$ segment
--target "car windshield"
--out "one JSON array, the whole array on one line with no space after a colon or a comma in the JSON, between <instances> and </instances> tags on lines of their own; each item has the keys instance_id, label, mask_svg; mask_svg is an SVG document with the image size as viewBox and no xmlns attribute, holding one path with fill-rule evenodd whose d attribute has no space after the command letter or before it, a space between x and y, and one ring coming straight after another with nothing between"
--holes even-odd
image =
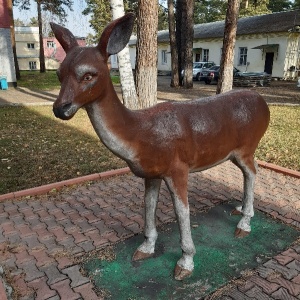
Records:
<instances>
[{"instance_id":1,"label":"car windshield","mask_svg":"<svg viewBox=\"0 0 300 300\"><path fill-rule=\"evenodd\" d=\"M202 68L203 64L201 63L194 63L193 66L194 69L201 68Z\"/></svg>"},{"instance_id":2,"label":"car windshield","mask_svg":"<svg viewBox=\"0 0 300 300\"><path fill-rule=\"evenodd\" d=\"M209 70L219 70L220 66L214 65L216 66L211 67Z\"/></svg>"}]
</instances>

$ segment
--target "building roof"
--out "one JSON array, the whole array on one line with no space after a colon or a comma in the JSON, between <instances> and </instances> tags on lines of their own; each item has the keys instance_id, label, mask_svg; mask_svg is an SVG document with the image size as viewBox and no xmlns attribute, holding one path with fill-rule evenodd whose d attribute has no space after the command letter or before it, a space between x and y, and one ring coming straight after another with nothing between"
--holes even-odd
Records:
<instances>
[{"instance_id":1,"label":"building roof","mask_svg":"<svg viewBox=\"0 0 300 300\"><path fill-rule=\"evenodd\" d=\"M238 21L237 31L237 35L257 34L262 33L286 32L294 30L298 25L300 30L300 10L296 10L294 11L282 12L256 16L240 18ZM225 21L217 21L217 22L198 24L194 25L194 39L217 38L222 38L224 34L224 29ZM158 31L158 42L169 42L169 34L168 30ZM131 45L136 43L136 37L131 39Z\"/></svg>"}]
</instances>

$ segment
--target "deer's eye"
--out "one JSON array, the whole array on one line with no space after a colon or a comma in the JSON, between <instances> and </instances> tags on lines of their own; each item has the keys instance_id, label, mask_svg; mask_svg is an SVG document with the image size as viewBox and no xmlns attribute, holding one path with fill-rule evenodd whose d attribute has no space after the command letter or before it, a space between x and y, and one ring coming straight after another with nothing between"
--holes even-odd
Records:
<instances>
[{"instance_id":1,"label":"deer's eye","mask_svg":"<svg viewBox=\"0 0 300 300\"><path fill-rule=\"evenodd\" d=\"M83 81L88 81L92 80L93 76L90 74L85 74L83 77Z\"/></svg>"}]
</instances>

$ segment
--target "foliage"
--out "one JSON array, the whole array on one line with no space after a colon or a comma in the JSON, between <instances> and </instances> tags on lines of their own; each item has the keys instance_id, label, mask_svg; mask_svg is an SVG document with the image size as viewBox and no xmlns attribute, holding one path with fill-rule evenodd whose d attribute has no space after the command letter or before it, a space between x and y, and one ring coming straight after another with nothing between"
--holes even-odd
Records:
<instances>
[{"instance_id":1,"label":"foliage","mask_svg":"<svg viewBox=\"0 0 300 300\"><path fill-rule=\"evenodd\" d=\"M279 12L286 11L292 8L293 3L289 0L270 0L268 5L267 6L268 9L272 12Z\"/></svg>"},{"instance_id":2,"label":"foliage","mask_svg":"<svg viewBox=\"0 0 300 300\"><path fill-rule=\"evenodd\" d=\"M55 15L59 17L60 17L61 22L65 20L67 15L67 8L71 10L72 8L72 4L73 4L72 0L42 0L44 1L38 0L33 0L36 2L40 4L41 4L42 10L50 12ZM19 6L20 9L29 10L31 6L31 1L29 0L13 0L13 5L15 6Z\"/></svg>"},{"instance_id":3,"label":"foliage","mask_svg":"<svg viewBox=\"0 0 300 300\"><path fill-rule=\"evenodd\" d=\"M24 26L25 26L24 22L18 18L16 19L14 19L14 26L21 26L19 27Z\"/></svg>"},{"instance_id":4,"label":"foliage","mask_svg":"<svg viewBox=\"0 0 300 300\"><path fill-rule=\"evenodd\" d=\"M195 2L194 15L194 20L195 24L199 24L204 23L213 22L221 20L225 20L227 5L227 1L223 0L196 0Z\"/></svg>"},{"instance_id":5,"label":"foliage","mask_svg":"<svg viewBox=\"0 0 300 300\"><path fill-rule=\"evenodd\" d=\"M271 13L271 12L268 8L269 0L251 0L247 1L247 3L249 5L242 5L241 3L240 13L240 17L252 16L266 14Z\"/></svg>"},{"instance_id":6,"label":"foliage","mask_svg":"<svg viewBox=\"0 0 300 300\"><path fill-rule=\"evenodd\" d=\"M94 43L98 42L101 34L106 25L110 22L112 18L111 14L109 1L105 0L86 0L87 4L86 8L83 12L84 16L90 14L91 16L90 24L96 33L93 40ZM167 10L163 6L159 6L158 29L159 30L167 29L168 27ZM138 1L136 0L124 0L124 4L125 12L134 12L137 16ZM136 25L132 32L137 32Z\"/></svg>"}]
</instances>

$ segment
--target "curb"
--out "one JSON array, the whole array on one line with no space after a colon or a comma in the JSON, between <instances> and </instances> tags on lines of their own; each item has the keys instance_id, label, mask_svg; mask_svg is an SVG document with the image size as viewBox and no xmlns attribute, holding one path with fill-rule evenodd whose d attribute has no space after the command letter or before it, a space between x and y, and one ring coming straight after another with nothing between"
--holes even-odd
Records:
<instances>
[{"instance_id":1,"label":"curb","mask_svg":"<svg viewBox=\"0 0 300 300\"><path fill-rule=\"evenodd\" d=\"M107 171L101 173L97 173L62 181L33 188L28 189L10 193L0 195L0 201L4 201L4 200L20 198L20 197L33 196L45 194L55 189L58 190L64 187L82 183L88 181L98 180L108 178L114 176L123 175L129 173L130 169L127 167L124 168ZM256 160L259 166L288 176L300 179L300 172L278 166L274 164L265 162L264 161Z\"/></svg>"},{"instance_id":2,"label":"curb","mask_svg":"<svg viewBox=\"0 0 300 300\"><path fill-rule=\"evenodd\" d=\"M82 183L88 181L98 180L120 175L126 174L130 172L130 170L127 166L126 168L124 168L97 173L80 177L75 178L54 183L41 186L24 190L19 191L6 194L0 195L0 201L11 199L14 199L22 197L30 196L34 196L48 193L49 192L54 189L58 190L64 187Z\"/></svg>"},{"instance_id":3,"label":"curb","mask_svg":"<svg viewBox=\"0 0 300 300\"><path fill-rule=\"evenodd\" d=\"M259 166L267 169L275 171L275 172L283 174L291 177L300 178L300 172L286 168L270 163L264 162L265 161L256 160Z\"/></svg>"}]
</instances>

